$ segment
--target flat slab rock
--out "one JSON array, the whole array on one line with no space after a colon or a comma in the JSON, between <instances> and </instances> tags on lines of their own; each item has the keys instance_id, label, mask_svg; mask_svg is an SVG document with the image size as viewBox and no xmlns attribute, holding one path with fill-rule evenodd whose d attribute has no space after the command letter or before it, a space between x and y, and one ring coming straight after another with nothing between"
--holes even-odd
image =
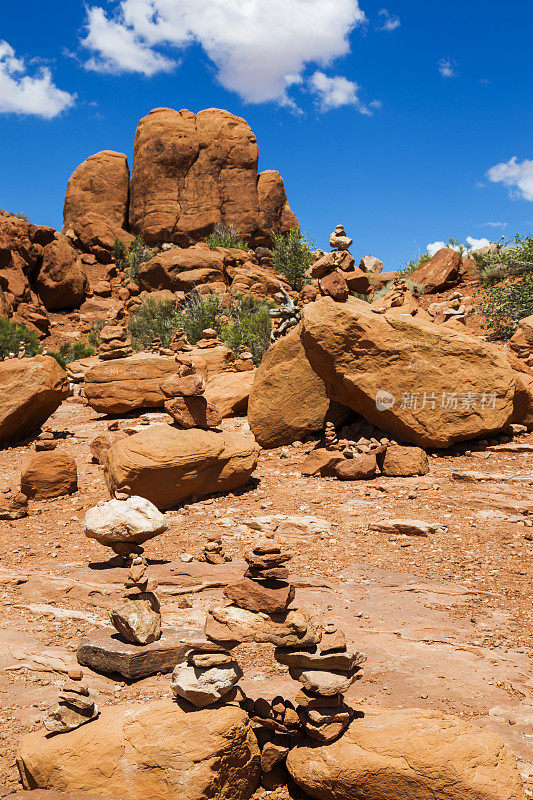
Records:
<instances>
[{"instance_id":1,"label":"flat slab rock","mask_svg":"<svg viewBox=\"0 0 533 800\"><path fill-rule=\"evenodd\" d=\"M421 520L407 519L393 519L369 524L369 530L378 532L420 536L425 536L436 533L445 533L447 530L447 526L437 523L432 523Z\"/></svg>"},{"instance_id":2,"label":"flat slab rock","mask_svg":"<svg viewBox=\"0 0 533 800\"><path fill-rule=\"evenodd\" d=\"M191 647L191 642L199 636L203 638L203 632L191 629L163 629L161 638L155 642L145 645L138 645L121 640L114 628L101 628L93 631L83 638L77 649L78 663L96 671L108 674L116 672L126 678L136 680L153 674L171 672L178 663L184 660Z\"/></svg>"}]
</instances>

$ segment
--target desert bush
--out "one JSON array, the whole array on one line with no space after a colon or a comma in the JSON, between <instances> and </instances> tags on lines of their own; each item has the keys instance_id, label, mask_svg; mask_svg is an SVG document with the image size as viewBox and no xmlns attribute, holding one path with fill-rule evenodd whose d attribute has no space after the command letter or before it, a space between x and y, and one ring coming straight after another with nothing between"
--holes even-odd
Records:
<instances>
[{"instance_id":1,"label":"desert bush","mask_svg":"<svg viewBox=\"0 0 533 800\"><path fill-rule=\"evenodd\" d=\"M519 276L533 271L533 236L521 237L517 235L512 243L503 239L495 244L494 248L485 253L471 253L478 264L481 282L491 284L497 283L507 277Z\"/></svg>"},{"instance_id":2,"label":"desert bush","mask_svg":"<svg viewBox=\"0 0 533 800\"><path fill-rule=\"evenodd\" d=\"M187 297L185 303L180 310L179 315L180 326L185 330L188 339L191 344L196 344L202 337L203 329L212 328L219 331L220 327L219 317L222 311L220 298L218 294L211 294L201 295L198 291L194 290Z\"/></svg>"},{"instance_id":3,"label":"desert bush","mask_svg":"<svg viewBox=\"0 0 533 800\"><path fill-rule=\"evenodd\" d=\"M139 307L131 314L129 322L129 330L132 340L133 349L139 350L148 346L155 338L159 338L164 346L168 347L173 338L175 332L180 326L178 312L173 302L169 300L157 300L148 296Z\"/></svg>"},{"instance_id":4,"label":"desert bush","mask_svg":"<svg viewBox=\"0 0 533 800\"><path fill-rule=\"evenodd\" d=\"M401 278L405 278L416 270L425 263L431 260L431 256L427 253L419 253L418 259L412 259L407 262L398 272L398 276Z\"/></svg>"},{"instance_id":5,"label":"desert bush","mask_svg":"<svg viewBox=\"0 0 533 800\"><path fill-rule=\"evenodd\" d=\"M509 339L516 330L520 320L533 314L533 272L528 272L509 283L499 286L485 287L479 310L485 317L484 328L490 332L494 339Z\"/></svg>"},{"instance_id":6,"label":"desert bush","mask_svg":"<svg viewBox=\"0 0 533 800\"><path fill-rule=\"evenodd\" d=\"M408 288L413 294L420 295L424 294L424 286L417 282L405 279ZM378 291L373 295L372 300L377 300L386 295L394 286L394 279L386 284L383 288Z\"/></svg>"},{"instance_id":7,"label":"desert bush","mask_svg":"<svg viewBox=\"0 0 533 800\"><path fill-rule=\"evenodd\" d=\"M80 359L89 357L95 355L95 349L86 343L81 341L79 342L65 343L59 347L59 351L48 351L48 354L56 359L60 365L65 369L68 364Z\"/></svg>"},{"instance_id":8,"label":"desert bush","mask_svg":"<svg viewBox=\"0 0 533 800\"><path fill-rule=\"evenodd\" d=\"M112 250L112 254L116 262L118 270L123 273L124 281L126 283L131 281L138 284L138 274L142 264L154 257L156 253L156 251L148 247L141 236L138 234L128 248L122 240L115 239Z\"/></svg>"},{"instance_id":9,"label":"desert bush","mask_svg":"<svg viewBox=\"0 0 533 800\"><path fill-rule=\"evenodd\" d=\"M238 231L231 225L227 226L222 224L216 224L212 233L208 235L205 241L213 251L216 247L234 248L244 250L249 250L248 245L241 237Z\"/></svg>"},{"instance_id":10,"label":"desert bush","mask_svg":"<svg viewBox=\"0 0 533 800\"><path fill-rule=\"evenodd\" d=\"M22 212L16 212L11 215L27 223L31 222L30 221L28 215Z\"/></svg>"},{"instance_id":11,"label":"desert bush","mask_svg":"<svg viewBox=\"0 0 533 800\"><path fill-rule=\"evenodd\" d=\"M24 324L14 323L0 316L0 355L3 359L11 353L17 355L21 342L26 343L26 356L34 356L40 351L38 334L35 331L28 329Z\"/></svg>"},{"instance_id":12,"label":"desert bush","mask_svg":"<svg viewBox=\"0 0 533 800\"><path fill-rule=\"evenodd\" d=\"M284 276L293 290L300 291L306 283L310 283L307 273L312 261L312 246L308 238L298 229L294 229L285 234L277 232L272 233L273 246L272 251L272 262L274 270Z\"/></svg>"},{"instance_id":13,"label":"desert bush","mask_svg":"<svg viewBox=\"0 0 533 800\"><path fill-rule=\"evenodd\" d=\"M270 345L270 339L272 327L272 321L269 311L275 303L259 300L249 295L244 297L240 296L232 305L227 314L229 321L220 327L220 335L226 346L236 353L241 345L248 347L251 353L256 366L260 363L264 353Z\"/></svg>"},{"instance_id":14,"label":"desert bush","mask_svg":"<svg viewBox=\"0 0 533 800\"><path fill-rule=\"evenodd\" d=\"M105 320L93 320L91 326L91 330L88 334L87 339L89 345L97 349L102 344L102 340L100 335L102 330L105 326Z\"/></svg>"}]
</instances>

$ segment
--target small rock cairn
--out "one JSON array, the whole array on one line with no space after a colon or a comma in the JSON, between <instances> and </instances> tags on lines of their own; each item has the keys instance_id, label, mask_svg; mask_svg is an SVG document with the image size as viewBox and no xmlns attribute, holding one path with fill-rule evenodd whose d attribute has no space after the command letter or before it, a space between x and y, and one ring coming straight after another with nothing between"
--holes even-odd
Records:
<instances>
[{"instance_id":1,"label":"small rock cairn","mask_svg":"<svg viewBox=\"0 0 533 800\"><path fill-rule=\"evenodd\" d=\"M157 587L157 583L146 575L147 564L145 558L141 556L134 556L131 561L131 565L124 584L125 590L123 603L110 611L110 619L112 624L124 641L140 645L151 644L161 638L161 617L159 600L154 592Z\"/></svg>"},{"instance_id":2,"label":"small rock cairn","mask_svg":"<svg viewBox=\"0 0 533 800\"><path fill-rule=\"evenodd\" d=\"M213 533L207 535L207 543L204 548L202 556L200 556L199 561L205 562L213 565L217 565L232 561L231 557L225 553L222 543L222 535L219 533Z\"/></svg>"},{"instance_id":3,"label":"small rock cairn","mask_svg":"<svg viewBox=\"0 0 533 800\"><path fill-rule=\"evenodd\" d=\"M337 225L330 236L330 246L332 250L343 251L348 250L353 243L353 241L346 233L343 225Z\"/></svg>"},{"instance_id":4,"label":"small rock cairn","mask_svg":"<svg viewBox=\"0 0 533 800\"><path fill-rule=\"evenodd\" d=\"M205 394L206 385L203 376L198 373L191 357L186 352L177 352L174 359L179 363L177 374L169 376L161 384L161 389L168 399L164 403L165 411L184 429L196 428L208 429L216 427L220 424L222 417L218 409L206 399Z\"/></svg>"},{"instance_id":5,"label":"small rock cairn","mask_svg":"<svg viewBox=\"0 0 533 800\"><path fill-rule=\"evenodd\" d=\"M278 662L288 666L291 677L303 685L296 698L296 705L278 696L271 702L263 698L254 701L243 696L239 702L255 723L268 732L264 743L265 766L271 769L286 757L290 735L300 730L321 743L333 741L345 731L356 714L344 702L344 694L355 679L362 676L361 665L367 658L364 654L349 650L344 636L331 621L322 630L312 619L306 609L289 608L295 596L294 586L289 582L288 562L294 557L272 534L267 534L244 553L248 567L242 579L224 589L227 604L209 609L205 630L206 637L221 649L212 651L213 659L205 663L198 657L203 651L193 650L186 661L175 668L171 684L174 694L189 701L198 707L204 707L223 698L228 701L230 691L234 697L241 671L229 651L241 642L271 643L276 646L274 655ZM214 653L223 654L226 660L219 663Z\"/></svg>"},{"instance_id":6,"label":"small rock cairn","mask_svg":"<svg viewBox=\"0 0 533 800\"><path fill-rule=\"evenodd\" d=\"M339 440L334 423L327 421L324 427L324 441L326 450L338 451L347 458L353 458L358 455L367 454L380 454L390 445L396 444L396 441L384 436L382 431L369 423L355 423L344 429L345 437Z\"/></svg>"},{"instance_id":7,"label":"small rock cairn","mask_svg":"<svg viewBox=\"0 0 533 800\"><path fill-rule=\"evenodd\" d=\"M219 338L217 333L215 329L209 328L202 331L202 338L196 343L196 347L202 349L206 349L213 348L217 346L224 344Z\"/></svg>"},{"instance_id":8,"label":"small rock cairn","mask_svg":"<svg viewBox=\"0 0 533 800\"><path fill-rule=\"evenodd\" d=\"M118 325L106 325L102 330L100 335L102 342L98 350L98 357L102 360L109 360L127 357L132 355L131 341L127 336L127 332L124 326Z\"/></svg>"},{"instance_id":9,"label":"small rock cairn","mask_svg":"<svg viewBox=\"0 0 533 800\"><path fill-rule=\"evenodd\" d=\"M169 345L169 349L174 353L185 352L190 351L194 349L192 345L188 341L187 336L184 329L180 327L175 333L173 339Z\"/></svg>"},{"instance_id":10,"label":"small rock cairn","mask_svg":"<svg viewBox=\"0 0 533 800\"><path fill-rule=\"evenodd\" d=\"M42 721L46 730L52 733L63 733L71 731L96 718L99 713L96 703L97 693L89 688L87 684L82 681L83 673L79 669L76 680L70 679L65 682L60 690L58 703L49 709Z\"/></svg>"}]
</instances>

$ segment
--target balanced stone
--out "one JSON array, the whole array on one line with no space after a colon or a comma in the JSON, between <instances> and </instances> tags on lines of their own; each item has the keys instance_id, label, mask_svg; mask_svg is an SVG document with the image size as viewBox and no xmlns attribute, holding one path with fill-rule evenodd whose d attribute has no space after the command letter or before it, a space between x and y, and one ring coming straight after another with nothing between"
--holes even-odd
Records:
<instances>
[{"instance_id":1,"label":"balanced stone","mask_svg":"<svg viewBox=\"0 0 533 800\"><path fill-rule=\"evenodd\" d=\"M249 611L262 612L273 614L284 612L293 600L295 595L295 587L286 582L273 580L267 581L252 580L244 576L241 580L224 588L222 593L236 605Z\"/></svg>"},{"instance_id":2,"label":"balanced stone","mask_svg":"<svg viewBox=\"0 0 533 800\"><path fill-rule=\"evenodd\" d=\"M334 670L351 673L354 669L362 664L366 661L366 656L356 651L352 652L344 651L322 653L322 639L319 646L304 650L298 650L281 648L277 648L275 652L275 657L278 662L291 667L306 670L318 670L323 671Z\"/></svg>"},{"instance_id":3,"label":"balanced stone","mask_svg":"<svg viewBox=\"0 0 533 800\"><path fill-rule=\"evenodd\" d=\"M312 620L308 611L304 609L290 609L282 613L270 615L263 613L252 612L234 605L228 605L211 608L207 617L205 631L208 637L220 642L246 642L269 643L279 646L288 646L303 647L315 644L320 640L321 631L318 625Z\"/></svg>"},{"instance_id":4,"label":"balanced stone","mask_svg":"<svg viewBox=\"0 0 533 800\"><path fill-rule=\"evenodd\" d=\"M311 669L290 668L290 674L293 679L301 683L309 692L327 696L336 695L340 693L344 694L349 689L356 676L345 672L328 670L327 671Z\"/></svg>"},{"instance_id":5,"label":"balanced stone","mask_svg":"<svg viewBox=\"0 0 533 800\"><path fill-rule=\"evenodd\" d=\"M93 538L102 544L113 548L116 544L139 545L167 530L168 525L165 516L149 501L143 497L133 496L123 500L112 500L99 504L88 511L85 517L85 535L89 538Z\"/></svg>"},{"instance_id":6,"label":"balanced stone","mask_svg":"<svg viewBox=\"0 0 533 800\"><path fill-rule=\"evenodd\" d=\"M75 729L97 717L99 713L95 703L97 693L91 691L86 684L69 681L62 688L59 695L59 702L50 709L42 720L46 730L52 733L64 733Z\"/></svg>"},{"instance_id":7,"label":"balanced stone","mask_svg":"<svg viewBox=\"0 0 533 800\"><path fill-rule=\"evenodd\" d=\"M174 694L187 700L198 708L203 708L216 702L226 695L234 686L242 676L242 672L237 662L231 659L227 664L212 667L201 668L185 663L178 664L173 671L171 683L171 688Z\"/></svg>"},{"instance_id":8,"label":"balanced stone","mask_svg":"<svg viewBox=\"0 0 533 800\"><path fill-rule=\"evenodd\" d=\"M150 644L158 640L161 635L161 618L159 601L153 592L144 592L126 598L120 606L110 611L110 618L113 625L123 639L129 642L142 645Z\"/></svg>"}]
</instances>

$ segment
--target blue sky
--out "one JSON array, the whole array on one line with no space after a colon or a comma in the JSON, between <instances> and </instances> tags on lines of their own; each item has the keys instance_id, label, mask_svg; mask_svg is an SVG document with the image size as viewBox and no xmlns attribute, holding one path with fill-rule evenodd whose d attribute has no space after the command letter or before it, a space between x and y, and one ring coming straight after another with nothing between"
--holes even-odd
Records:
<instances>
[{"instance_id":1,"label":"blue sky","mask_svg":"<svg viewBox=\"0 0 533 800\"><path fill-rule=\"evenodd\" d=\"M524 0L508 0L505 4L476 0L306 0L92 0L56 0L48 4L31 0L3 7L0 29L0 207L27 213L32 221L60 228L65 185L71 172L85 157L104 148L126 152L130 161L136 124L151 108L162 106L195 110L219 106L247 119L260 143L260 169L278 169L283 176L292 208L317 246L325 247L332 227L342 222L354 240L353 255L377 254L391 270L433 243L453 237L477 240L533 231L533 129L531 31L533 27L533 4Z\"/></svg>"}]
</instances>

